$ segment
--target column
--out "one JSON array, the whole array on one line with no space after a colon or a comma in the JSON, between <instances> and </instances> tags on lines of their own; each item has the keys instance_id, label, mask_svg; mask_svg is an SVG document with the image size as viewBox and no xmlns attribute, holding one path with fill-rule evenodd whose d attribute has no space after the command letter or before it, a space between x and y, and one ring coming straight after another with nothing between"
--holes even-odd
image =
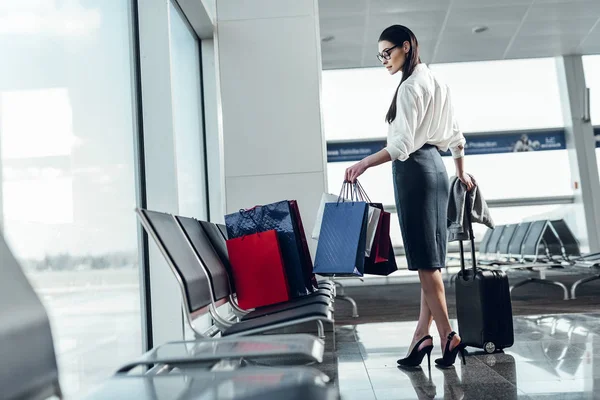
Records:
<instances>
[{"instance_id":1,"label":"column","mask_svg":"<svg viewBox=\"0 0 600 400\"><path fill-rule=\"evenodd\" d=\"M557 58L557 71L565 124L567 148L569 155L575 198L575 211L573 215L573 221L569 221L578 235L588 240L581 243L585 251L588 246L590 252L600 252L600 184L596 161L594 136L591 122L584 119L584 99L586 87L582 61L582 57L578 55L570 55Z\"/></svg>"},{"instance_id":2,"label":"column","mask_svg":"<svg viewBox=\"0 0 600 400\"><path fill-rule=\"evenodd\" d=\"M169 2L162 0L149 0L139 3L140 60L142 89L143 136L146 200L146 207L151 210L178 214L178 194L172 109L169 29ZM149 248L152 342L154 346L170 341L183 339L183 321L180 292L176 279L152 238L148 237Z\"/></svg>"},{"instance_id":3,"label":"column","mask_svg":"<svg viewBox=\"0 0 600 400\"><path fill-rule=\"evenodd\" d=\"M216 4L216 43L218 80L222 111L222 130L225 192L224 199L226 212L231 213L240 209L287 199L294 199L298 201L307 237L312 230L321 195L326 188L326 148L322 130L320 104L321 70L320 42L317 0L218 0ZM316 242L309 240L314 257Z\"/></svg>"}]
</instances>

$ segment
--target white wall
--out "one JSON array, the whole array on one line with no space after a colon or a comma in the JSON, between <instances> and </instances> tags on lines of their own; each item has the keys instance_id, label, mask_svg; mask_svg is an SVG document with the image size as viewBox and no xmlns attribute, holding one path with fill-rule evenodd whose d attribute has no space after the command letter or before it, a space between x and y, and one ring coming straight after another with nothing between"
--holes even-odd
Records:
<instances>
[{"instance_id":1,"label":"white wall","mask_svg":"<svg viewBox=\"0 0 600 400\"><path fill-rule=\"evenodd\" d=\"M250 2L241 0L219 0L217 4L217 33L218 77L222 111L222 125L224 158L225 210L230 213L259 204L265 204L286 199L298 201L306 232L311 232L321 195L326 187L325 170L325 144L322 132L320 108L321 66L318 8L315 0L258 0Z\"/></svg>"}]
</instances>

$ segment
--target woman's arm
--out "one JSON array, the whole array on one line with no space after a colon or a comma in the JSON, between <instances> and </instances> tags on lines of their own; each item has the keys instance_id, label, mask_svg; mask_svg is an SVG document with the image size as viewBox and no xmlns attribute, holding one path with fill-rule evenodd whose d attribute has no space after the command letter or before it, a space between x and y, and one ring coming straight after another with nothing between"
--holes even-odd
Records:
<instances>
[{"instance_id":1,"label":"woman's arm","mask_svg":"<svg viewBox=\"0 0 600 400\"><path fill-rule=\"evenodd\" d=\"M454 158L454 161L456 169L456 175L459 176L463 175L465 173L464 168L464 157L462 156L460 157L458 157Z\"/></svg>"},{"instance_id":2,"label":"woman's arm","mask_svg":"<svg viewBox=\"0 0 600 400\"><path fill-rule=\"evenodd\" d=\"M475 179L465 172L464 167L464 156L454 158L455 165L456 169L456 175L467 187L469 191L476 185ZM460 149L462 152L462 145Z\"/></svg>"},{"instance_id":3,"label":"woman's arm","mask_svg":"<svg viewBox=\"0 0 600 400\"><path fill-rule=\"evenodd\" d=\"M368 168L380 165L387 162L391 161L391 157L388 151L383 148L382 150L363 159L357 163L347 169L345 175L345 180L353 183L357 178L365 172Z\"/></svg>"}]
</instances>

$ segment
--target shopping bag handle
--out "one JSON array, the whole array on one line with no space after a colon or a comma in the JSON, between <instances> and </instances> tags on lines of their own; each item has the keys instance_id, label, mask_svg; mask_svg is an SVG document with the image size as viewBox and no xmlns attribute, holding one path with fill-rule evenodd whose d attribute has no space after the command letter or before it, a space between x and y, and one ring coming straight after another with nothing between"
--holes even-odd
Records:
<instances>
[{"instance_id":1,"label":"shopping bag handle","mask_svg":"<svg viewBox=\"0 0 600 400\"><path fill-rule=\"evenodd\" d=\"M358 198L361 202L362 201L369 203L372 203L369 197L364 189L358 180L356 180L355 183L356 188L357 188Z\"/></svg>"},{"instance_id":2,"label":"shopping bag handle","mask_svg":"<svg viewBox=\"0 0 600 400\"><path fill-rule=\"evenodd\" d=\"M256 210L256 207L250 209L244 210L246 209L240 209L239 212L242 217L242 218L249 219L254 223L256 233L260 233L258 231L258 223L254 218L254 212L252 212Z\"/></svg>"},{"instance_id":3,"label":"shopping bag handle","mask_svg":"<svg viewBox=\"0 0 600 400\"><path fill-rule=\"evenodd\" d=\"M361 193L360 193L356 183L352 183L346 180L344 180L340 193L338 197L337 205L340 201L345 202L348 198L351 202L355 202L364 201ZM344 196L341 196L343 192Z\"/></svg>"}]
</instances>

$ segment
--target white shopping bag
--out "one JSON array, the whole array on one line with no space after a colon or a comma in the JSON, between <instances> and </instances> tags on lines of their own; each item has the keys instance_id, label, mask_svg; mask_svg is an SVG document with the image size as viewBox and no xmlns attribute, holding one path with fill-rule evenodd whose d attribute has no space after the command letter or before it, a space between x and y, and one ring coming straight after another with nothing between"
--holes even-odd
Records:
<instances>
[{"instance_id":1,"label":"white shopping bag","mask_svg":"<svg viewBox=\"0 0 600 400\"><path fill-rule=\"evenodd\" d=\"M365 255L370 257L371 250L375 236L378 224L381 211L380 209L369 205L368 216L368 220L366 242Z\"/></svg>"},{"instance_id":2,"label":"white shopping bag","mask_svg":"<svg viewBox=\"0 0 600 400\"><path fill-rule=\"evenodd\" d=\"M326 203L333 202L337 202L339 197L340 196L327 193L323 193L321 199L320 205L318 210L317 215L312 233L312 238L318 240L319 238L325 205Z\"/></svg>"}]
</instances>

